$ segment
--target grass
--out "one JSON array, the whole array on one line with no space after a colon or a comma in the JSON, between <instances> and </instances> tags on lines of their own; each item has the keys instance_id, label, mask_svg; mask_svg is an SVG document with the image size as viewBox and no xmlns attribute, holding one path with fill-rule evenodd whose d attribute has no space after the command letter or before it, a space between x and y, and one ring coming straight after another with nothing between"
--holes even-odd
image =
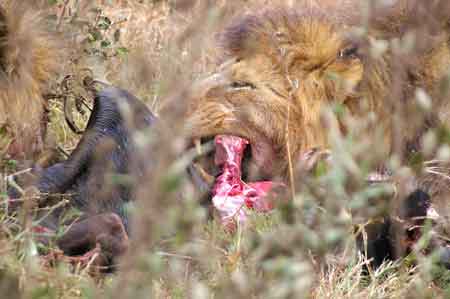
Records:
<instances>
[{"instance_id":1,"label":"grass","mask_svg":"<svg viewBox=\"0 0 450 299\"><path fill-rule=\"evenodd\" d=\"M120 272L109 275L93 275L89 270L63 263L49 267L38 254L37 245L34 240L26 217L13 217L6 213L6 189L3 178L0 185L0 292L10 298L289 298L450 298L449 274L435 268L429 258L420 257L416 268L401 262L387 263L367 276L361 275L367 261L357 254L351 219L341 209L345 206L360 205L376 191L359 185L349 192L343 187L352 179L345 176L345 170L354 167L353 158L368 149L366 144L355 144L351 137L334 136L337 149L341 149L341 162L327 174L319 174L313 182L322 188L309 188L296 195L296 199L268 215L253 214L247 227L241 228L234 234L226 233L216 221L208 220L204 209L198 206L185 183L177 180L175 186L162 190L160 177L153 183L146 182L146 189L140 192L153 192L152 198L140 195L142 211L136 219L137 228L132 249L123 259ZM230 15L260 6L268 1L216 1L213 6L201 1L195 5L190 1L123 1L119 4L110 4L106 1L69 1L55 1L47 10L72 42L78 41L64 72L73 76L73 85L70 90L71 95L89 97L83 87L83 80L88 76L126 88L142 99L156 112L165 104L164 99L169 98L181 90L180 85L172 82L187 82L211 71L215 63L215 49L210 46L215 32ZM55 145L68 152L74 148L80 136L73 133L65 123L61 98L50 101L50 122L49 133ZM17 171L17 161L2 161L2 178ZM169 149L159 166L161 170L170 165L177 153ZM74 122L82 127L89 116L85 107L86 114L75 113ZM54 92L61 94L62 77L54 79ZM185 202L177 201L176 195L180 190L189 197ZM357 171L364 172L364 167L358 166Z\"/></svg>"}]
</instances>

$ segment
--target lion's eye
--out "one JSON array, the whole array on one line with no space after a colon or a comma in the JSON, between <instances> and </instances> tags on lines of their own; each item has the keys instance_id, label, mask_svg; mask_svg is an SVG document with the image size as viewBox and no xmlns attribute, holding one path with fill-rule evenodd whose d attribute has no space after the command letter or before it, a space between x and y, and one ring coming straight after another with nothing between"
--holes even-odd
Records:
<instances>
[{"instance_id":1,"label":"lion's eye","mask_svg":"<svg viewBox=\"0 0 450 299\"><path fill-rule=\"evenodd\" d=\"M249 90L257 88L251 83L247 82L235 81L230 84L230 87L235 90Z\"/></svg>"},{"instance_id":2,"label":"lion's eye","mask_svg":"<svg viewBox=\"0 0 450 299\"><path fill-rule=\"evenodd\" d=\"M339 52L339 58L344 59L353 59L358 57L358 47L354 46L350 46L352 47L347 47L343 49Z\"/></svg>"}]
</instances>

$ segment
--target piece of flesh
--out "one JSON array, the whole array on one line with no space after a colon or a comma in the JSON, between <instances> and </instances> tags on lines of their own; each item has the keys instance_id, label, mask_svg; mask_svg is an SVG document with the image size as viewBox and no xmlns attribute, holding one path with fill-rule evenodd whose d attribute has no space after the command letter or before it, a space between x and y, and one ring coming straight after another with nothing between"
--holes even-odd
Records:
<instances>
[{"instance_id":1,"label":"piece of flesh","mask_svg":"<svg viewBox=\"0 0 450 299\"><path fill-rule=\"evenodd\" d=\"M216 180L212 192L212 201L214 206L217 210L224 226L233 231L237 225L241 225L245 223L248 217L248 209L252 209L258 212L267 212L272 210L274 206L272 198L269 194L275 187L283 186L283 184L270 181L264 181L248 183L244 182L241 177L242 173L241 168L244 151L249 142L242 138L236 136L226 135L217 135L215 139L216 150L215 155L215 163L221 170L221 174Z\"/></svg>"}]
</instances>

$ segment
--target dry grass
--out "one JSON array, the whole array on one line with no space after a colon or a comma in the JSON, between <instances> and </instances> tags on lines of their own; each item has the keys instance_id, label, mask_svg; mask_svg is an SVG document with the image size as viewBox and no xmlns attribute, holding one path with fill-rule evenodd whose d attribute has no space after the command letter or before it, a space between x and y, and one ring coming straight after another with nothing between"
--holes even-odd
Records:
<instances>
[{"instance_id":1,"label":"dry grass","mask_svg":"<svg viewBox=\"0 0 450 299\"><path fill-rule=\"evenodd\" d=\"M122 270L117 274L99 277L89 275L88 269L78 269L64 264L45 268L27 229L20 228L20 221L7 215L4 209L0 209L0 294L6 294L10 298L239 298L450 298L449 273L436 271L429 258L420 257L416 268L409 267L408 263L386 264L368 276L361 275L366 261L359 257L356 251L351 220L340 208L349 202L355 204L373 190L360 186L348 193L343 186L346 182L343 173L351 167L359 167L352 158L367 150L365 143L331 134L341 162L328 174L314 178L314 182L326 189L328 197L316 199L317 190L308 188L297 195L297 199L269 215L252 215L250 224L233 235L225 233L216 222L206 220L205 212L196 202L188 185L182 179L167 187L167 176L161 174L151 182L143 180L139 193L138 214L135 220L133 247L123 260ZM120 86L133 92L157 112L167 98L175 98L191 80L211 71L215 64L214 35L231 16L272 1L199 1L195 4L190 0L148 1L110 1L68 0L49 7L49 14L55 15L56 23L72 43L71 59L67 64L61 78L55 78L54 93L60 95L66 93L61 83L66 74L73 77L69 93L73 96L81 95L89 99L81 81L88 76ZM157 165L148 169L149 173L164 173L180 155L176 135L182 124L176 124L165 134L170 137L149 145L153 155L160 158ZM60 97L51 101L51 115L50 134L56 144L67 151L73 149L79 137L71 132L64 121L63 108ZM102 21L102 17L107 17L112 23L93 41L86 41L93 33L89 27ZM7 174L15 171L16 161L4 161L1 169ZM0 180L0 206L6 206L4 180ZM85 115L75 114L75 122L82 127L88 116L87 110ZM180 203L177 195L181 189L188 199ZM184 178L180 172L170 174L176 178ZM177 118L178 111L173 111L173 119ZM102 47L105 39L111 44ZM314 217L314 224L307 222ZM284 1L291 5L296 1Z\"/></svg>"}]
</instances>

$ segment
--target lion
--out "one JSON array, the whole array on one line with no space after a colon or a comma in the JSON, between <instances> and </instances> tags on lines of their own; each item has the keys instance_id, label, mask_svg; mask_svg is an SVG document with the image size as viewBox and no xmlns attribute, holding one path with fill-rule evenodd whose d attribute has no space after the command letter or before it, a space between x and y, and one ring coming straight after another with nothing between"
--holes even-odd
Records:
<instances>
[{"instance_id":1,"label":"lion","mask_svg":"<svg viewBox=\"0 0 450 299\"><path fill-rule=\"evenodd\" d=\"M422 88L431 95L435 95L450 65L450 53L448 45L448 30L424 36L428 41L426 47L405 57L405 81L396 100L390 97L393 68L390 50L376 58L366 49L371 41L405 34L415 6L411 5L411 1L403 1L390 9L382 10L370 20L369 31L365 37L358 37L348 33L362 22L360 14L349 15L349 11L359 11L359 1L336 1L334 5L327 1L306 2L297 3L295 9L270 9L260 13L248 15L231 24L222 35L221 44L226 62L207 86L201 85L201 90L188 103L188 136L201 138L223 134L235 134L248 139L253 146L254 158L266 172L273 174L278 171L286 176L288 168L288 147L292 159L297 160L311 148L325 148L329 146L321 115L322 108L329 106L333 103L343 104L353 115L364 117L371 111L378 116L379 123L385 130L386 153L393 151L392 113L395 101L405 103L405 109L409 114L419 109L412 98L417 88ZM403 144L414 141L423 130L423 119L409 121L403 132ZM443 113L442 108L448 109L443 100L436 99L428 118L444 123L448 122L448 113Z\"/></svg>"},{"instance_id":2,"label":"lion","mask_svg":"<svg viewBox=\"0 0 450 299\"><path fill-rule=\"evenodd\" d=\"M220 36L224 64L219 66L219 71L192 91L187 110L187 136L197 139L205 139L224 134L239 136L249 141L251 149L250 167L261 177L281 177L287 184L292 183L293 170L311 150L326 149L330 146L328 125L323 116L323 110L339 104L354 118L364 119L374 114L376 121L364 131L364 138L375 141L377 132L383 131L382 143L374 144L374 149L381 151L380 158L385 161L395 152L405 162L421 149L421 139L428 130L449 125L449 99L442 87L450 66L449 28L450 6L446 1L435 1L428 7L419 1L401 0L371 7L371 14L364 15L364 4L360 1L301 1L291 8L271 8L237 18ZM420 232L412 227L422 226L430 213L433 202L439 202L440 207L449 205L444 186L445 175L433 178L431 184L429 174L417 179L416 188L400 202L399 211L384 216L380 223L369 226L368 258L373 258L373 265L377 266L387 259L394 259L406 255L420 236ZM418 91L428 94L431 102L426 111L416 99ZM401 50L399 44L414 35L417 42L408 50ZM448 265L448 246L438 242L443 262ZM346 122L338 118L338 126L343 136L349 129ZM441 219L448 217L448 208L441 208ZM362 242L358 241L359 247L364 251ZM394 232L399 226L401 233Z\"/></svg>"},{"instance_id":3,"label":"lion","mask_svg":"<svg viewBox=\"0 0 450 299\"><path fill-rule=\"evenodd\" d=\"M45 111L46 102L43 97L51 80L57 75L61 53L57 35L50 29L41 12L28 7L29 4L13 1L4 3L0 11L0 156L16 159L30 159L35 158L43 150L47 119Z\"/></svg>"}]
</instances>

